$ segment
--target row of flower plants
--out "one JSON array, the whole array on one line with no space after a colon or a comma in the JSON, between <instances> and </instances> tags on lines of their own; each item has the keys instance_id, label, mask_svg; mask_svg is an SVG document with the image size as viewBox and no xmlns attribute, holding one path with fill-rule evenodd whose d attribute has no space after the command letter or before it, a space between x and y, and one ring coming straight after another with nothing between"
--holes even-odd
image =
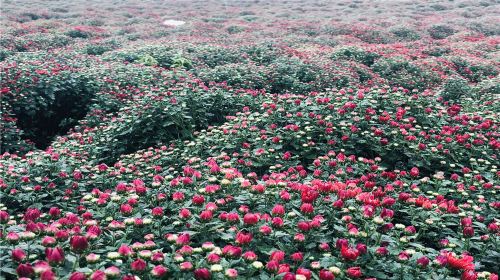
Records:
<instances>
[{"instance_id":1,"label":"row of flower plants","mask_svg":"<svg viewBox=\"0 0 500 280\"><path fill-rule=\"evenodd\" d=\"M149 91L132 105L124 108L102 125L60 138L46 152L32 152L23 157L6 154L2 157L2 188L7 208L3 212L2 249L11 252L3 258L10 259L2 269L4 273L27 277L39 275L43 278L68 276L72 279L137 276L144 279L160 277L208 279L212 278L347 279L351 278L404 279L496 279L499 241L497 152L498 148L498 129L493 111L463 113L461 105L444 102L430 90L421 93L390 87L293 95L274 95L255 90L205 89L207 96L222 96L203 109L221 106L232 97L240 102L231 101L235 111L219 126L197 127L177 142L123 156L113 165L102 164L103 154L125 144L127 138L138 139L141 130L130 129L135 122L142 130L155 123L163 124L208 114L191 103L204 96L196 83L173 84L171 91ZM159 127L147 133L154 139L173 130Z\"/></svg>"},{"instance_id":2,"label":"row of flower plants","mask_svg":"<svg viewBox=\"0 0 500 280\"><path fill-rule=\"evenodd\" d=\"M206 45L197 46L176 43L167 46L155 45L111 52L101 58L72 52L46 52L18 54L2 62L2 123L6 123L2 137L2 150L23 154L30 150L34 141L37 147L44 148L49 145L55 135L63 134L75 125L91 111L113 112L125 105L123 101L147 89L165 86L169 79L178 79L166 69L174 68L186 75L197 77L206 84L222 82L233 88L262 89L272 93L290 92L300 94L328 89L362 85L370 86L383 84L421 90L442 86L442 95L445 100L455 103L466 97L480 104L484 98L494 98L498 92L497 81L498 70L484 61L473 62L454 56L436 58L423 54L423 49L402 49L396 45L373 48L343 47L318 53L298 52L283 44L275 45L267 43L229 48ZM493 49L491 44L483 47L480 56L487 56ZM421 61L411 61L415 57L419 57Z\"/></svg>"}]
</instances>

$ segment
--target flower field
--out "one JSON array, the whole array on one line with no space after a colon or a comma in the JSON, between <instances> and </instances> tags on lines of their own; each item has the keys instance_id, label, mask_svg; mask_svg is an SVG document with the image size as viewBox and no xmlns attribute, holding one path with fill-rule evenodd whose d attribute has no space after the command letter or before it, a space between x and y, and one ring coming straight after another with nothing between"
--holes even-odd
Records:
<instances>
[{"instance_id":1,"label":"flower field","mask_svg":"<svg viewBox=\"0 0 500 280\"><path fill-rule=\"evenodd\" d=\"M0 131L0 279L130 280L149 279L241 279L282 280L385 279L497 280L500 269L500 100L498 7L497 1L395 1L340 0L274 1L173 1L60 1L3 0L0 8L1 122Z\"/></svg>"}]
</instances>

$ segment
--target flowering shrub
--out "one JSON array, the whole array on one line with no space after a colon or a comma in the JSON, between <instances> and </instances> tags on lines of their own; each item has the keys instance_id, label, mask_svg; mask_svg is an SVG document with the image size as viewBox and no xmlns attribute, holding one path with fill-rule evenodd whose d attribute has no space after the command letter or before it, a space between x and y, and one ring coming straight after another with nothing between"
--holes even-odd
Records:
<instances>
[{"instance_id":1,"label":"flowering shrub","mask_svg":"<svg viewBox=\"0 0 500 280\"><path fill-rule=\"evenodd\" d=\"M101 42L91 43L84 47L83 52L90 55L101 55L105 53L106 52L111 51L119 47L119 43L115 41L103 41L105 42Z\"/></svg>"},{"instance_id":2,"label":"flowering shrub","mask_svg":"<svg viewBox=\"0 0 500 280\"><path fill-rule=\"evenodd\" d=\"M7 48L18 52L39 51L52 49L66 46L71 42L71 38L63 34L44 34L36 33L34 34L27 34L20 37L15 34L8 36L3 37L0 41L3 46Z\"/></svg>"},{"instance_id":3,"label":"flowering shrub","mask_svg":"<svg viewBox=\"0 0 500 280\"><path fill-rule=\"evenodd\" d=\"M432 72L427 72L421 68L407 60L399 58L380 58L373 66L373 70L384 78L388 80L391 85L400 86L409 89L418 89L422 90L431 87L440 81L438 76Z\"/></svg>"},{"instance_id":4,"label":"flowering shrub","mask_svg":"<svg viewBox=\"0 0 500 280\"><path fill-rule=\"evenodd\" d=\"M88 106L96 91L91 81L91 76L86 73L77 65L73 65L63 58L66 62L54 60L39 61L40 57L30 55L14 61L6 61L2 83L2 96L8 100L17 119L18 126L24 130L27 137L34 140L42 147L48 143L53 135L66 130L73 126L77 120L85 116Z\"/></svg>"},{"instance_id":5,"label":"flowering shrub","mask_svg":"<svg viewBox=\"0 0 500 280\"><path fill-rule=\"evenodd\" d=\"M390 28L390 32L400 40L405 41L413 41L417 40L421 38L419 34L415 31L408 27L404 26L397 26L391 29Z\"/></svg>"},{"instance_id":6,"label":"flowering shrub","mask_svg":"<svg viewBox=\"0 0 500 280\"><path fill-rule=\"evenodd\" d=\"M348 48L344 48L340 49L334 53L332 58L335 59L343 58L346 59L352 59L368 66L371 66L379 56L378 54L366 51L352 47L346 47Z\"/></svg>"},{"instance_id":7,"label":"flowering shrub","mask_svg":"<svg viewBox=\"0 0 500 280\"><path fill-rule=\"evenodd\" d=\"M104 2L89 6L87 2L15 3L5 1L0 9L4 14L1 59L0 164L0 279L84 280L119 279L275 279L279 280L390 279L498 279L500 252L500 172L498 168L500 143L498 66L494 59L499 39L493 33L469 28L462 12L465 2L401 4L390 1L321 2L245 2L243 7L227 1L155 2ZM480 22L495 17L493 8L484 8L479 4L466 7ZM182 26L163 25L168 20L185 22Z\"/></svg>"},{"instance_id":8,"label":"flowering shrub","mask_svg":"<svg viewBox=\"0 0 500 280\"><path fill-rule=\"evenodd\" d=\"M129 51L120 51L116 53L110 55L107 59L109 60L113 59L114 60L118 59L123 60L129 62L136 62L145 64L149 66L157 65L169 68L173 63L173 59L176 53L175 50L168 47L158 46L149 46L138 49L136 49ZM146 61L148 57L154 60L154 63L147 63Z\"/></svg>"},{"instance_id":9,"label":"flowering shrub","mask_svg":"<svg viewBox=\"0 0 500 280\"><path fill-rule=\"evenodd\" d=\"M445 25L432 25L428 30L430 36L434 39L444 39L449 36L452 35L456 32L452 27Z\"/></svg>"},{"instance_id":10,"label":"flowering shrub","mask_svg":"<svg viewBox=\"0 0 500 280\"><path fill-rule=\"evenodd\" d=\"M455 102L465 95L472 92L472 90L469 86L466 80L460 77L453 78L448 79L445 84L444 83L441 95L442 96L444 100L449 101Z\"/></svg>"}]
</instances>

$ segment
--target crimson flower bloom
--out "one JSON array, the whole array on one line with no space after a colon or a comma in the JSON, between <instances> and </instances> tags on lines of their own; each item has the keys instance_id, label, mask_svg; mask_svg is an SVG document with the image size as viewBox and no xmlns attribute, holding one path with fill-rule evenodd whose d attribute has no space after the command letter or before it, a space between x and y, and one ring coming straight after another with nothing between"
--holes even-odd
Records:
<instances>
[{"instance_id":1,"label":"crimson flower bloom","mask_svg":"<svg viewBox=\"0 0 500 280\"><path fill-rule=\"evenodd\" d=\"M284 215L285 211L285 209L283 205L278 204L274 206L271 213L274 215L278 215L279 216Z\"/></svg>"},{"instance_id":2,"label":"crimson flower bloom","mask_svg":"<svg viewBox=\"0 0 500 280\"><path fill-rule=\"evenodd\" d=\"M1 210L0 211L0 223L5 223L9 221L10 217L9 213L5 211Z\"/></svg>"},{"instance_id":3,"label":"crimson flower bloom","mask_svg":"<svg viewBox=\"0 0 500 280\"><path fill-rule=\"evenodd\" d=\"M247 244L251 242L253 237L252 238L252 234L250 233L239 232L236 236L236 243L242 245L243 245Z\"/></svg>"},{"instance_id":4,"label":"crimson flower bloom","mask_svg":"<svg viewBox=\"0 0 500 280\"><path fill-rule=\"evenodd\" d=\"M300 210L302 213L309 214L314 212L314 208L312 204L308 203L303 203L300 208Z\"/></svg>"},{"instance_id":5,"label":"crimson flower bloom","mask_svg":"<svg viewBox=\"0 0 500 280\"><path fill-rule=\"evenodd\" d=\"M305 278L308 280L311 279L312 275L311 271L307 269L303 268L298 268L296 272L297 275L301 275L306 277Z\"/></svg>"},{"instance_id":6,"label":"crimson flower bloom","mask_svg":"<svg viewBox=\"0 0 500 280\"><path fill-rule=\"evenodd\" d=\"M464 227L463 231L463 235L467 237L471 237L474 236L474 229L471 227Z\"/></svg>"},{"instance_id":7,"label":"crimson flower bloom","mask_svg":"<svg viewBox=\"0 0 500 280\"><path fill-rule=\"evenodd\" d=\"M344 246L342 246L341 250L341 254L344 259L348 261L354 261L358 258L360 254L358 250L350 247Z\"/></svg>"},{"instance_id":8,"label":"crimson flower bloom","mask_svg":"<svg viewBox=\"0 0 500 280\"><path fill-rule=\"evenodd\" d=\"M198 268L200 269L196 269L194 272L195 279L200 280L206 280L211 279L211 275L210 271L206 268Z\"/></svg>"},{"instance_id":9,"label":"crimson flower bloom","mask_svg":"<svg viewBox=\"0 0 500 280\"><path fill-rule=\"evenodd\" d=\"M410 171L410 175L413 177L418 177L419 173L419 169L417 167L413 167Z\"/></svg>"},{"instance_id":10,"label":"crimson flower bloom","mask_svg":"<svg viewBox=\"0 0 500 280\"><path fill-rule=\"evenodd\" d=\"M320 271L319 275L319 279L322 280L334 280L335 278L335 276L331 271L324 269Z\"/></svg>"},{"instance_id":11,"label":"crimson flower bloom","mask_svg":"<svg viewBox=\"0 0 500 280\"><path fill-rule=\"evenodd\" d=\"M168 271L165 267L161 265L156 265L151 271L151 275L156 278L162 278L166 275Z\"/></svg>"},{"instance_id":12,"label":"crimson flower bloom","mask_svg":"<svg viewBox=\"0 0 500 280\"><path fill-rule=\"evenodd\" d=\"M85 274L81 272L75 272L73 273L72 273L69 279L70 280L86 280L86 278L87 278Z\"/></svg>"},{"instance_id":13,"label":"crimson flower bloom","mask_svg":"<svg viewBox=\"0 0 500 280\"><path fill-rule=\"evenodd\" d=\"M429 264L430 260L425 256L423 256L418 259L417 260L417 264L422 267L425 268Z\"/></svg>"},{"instance_id":14,"label":"crimson flower bloom","mask_svg":"<svg viewBox=\"0 0 500 280\"><path fill-rule=\"evenodd\" d=\"M207 256L207 262L211 264L215 264L220 262L220 256L214 253L212 253Z\"/></svg>"},{"instance_id":15,"label":"crimson flower bloom","mask_svg":"<svg viewBox=\"0 0 500 280\"><path fill-rule=\"evenodd\" d=\"M460 270L474 270L474 268L473 257L468 255L464 255L463 254L461 258L458 258L454 257L452 253L448 253L446 256L447 262L448 265L452 268Z\"/></svg>"},{"instance_id":16,"label":"crimson flower bloom","mask_svg":"<svg viewBox=\"0 0 500 280\"><path fill-rule=\"evenodd\" d=\"M461 280L474 280L478 279L478 276L476 272L472 270L467 270L463 272L461 276Z\"/></svg>"},{"instance_id":17,"label":"crimson flower bloom","mask_svg":"<svg viewBox=\"0 0 500 280\"><path fill-rule=\"evenodd\" d=\"M131 263L131 269L136 272L143 272L146 268L147 265L145 261L141 259L138 259Z\"/></svg>"},{"instance_id":18,"label":"crimson flower bloom","mask_svg":"<svg viewBox=\"0 0 500 280\"><path fill-rule=\"evenodd\" d=\"M59 247L54 247L56 248L47 248L45 249L45 253L47 261L51 264L60 264L64 262L64 253L63 249Z\"/></svg>"},{"instance_id":19,"label":"crimson flower bloom","mask_svg":"<svg viewBox=\"0 0 500 280\"><path fill-rule=\"evenodd\" d=\"M246 213L243 219L244 223L248 225L252 225L256 224L259 220L259 218L257 214L250 213Z\"/></svg>"},{"instance_id":20,"label":"crimson flower bloom","mask_svg":"<svg viewBox=\"0 0 500 280\"><path fill-rule=\"evenodd\" d=\"M21 264L17 267L16 272L20 278L23 277L30 277L34 274L34 270L32 266L29 264Z\"/></svg>"},{"instance_id":21,"label":"crimson flower bloom","mask_svg":"<svg viewBox=\"0 0 500 280\"><path fill-rule=\"evenodd\" d=\"M26 254L23 249L20 248L16 248L12 250L11 255L12 259L17 262L21 262L22 261L26 258Z\"/></svg>"},{"instance_id":22,"label":"crimson flower bloom","mask_svg":"<svg viewBox=\"0 0 500 280\"><path fill-rule=\"evenodd\" d=\"M91 274L90 279L91 280L106 280L107 278L106 274L104 274L106 273L100 270L98 270L96 271L95 272Z\"/></svg>"},{"instance_id":23,"label":"crimson flower bloom","mask_svg":"<svg viewBox=\"0 0 500 280\"><path fill-rule=\"evenodd\" d=\"M89 244L88 243L87 238L83 236L73 236L70 241L70 244L73 251L78 252L82 252L87 249Z\"/></svg>"},{"instance_id":24,"label":"crimson flower bloom","mask_svg":"<svg viewBox=\"0 0 500 280\"><path fill-rule=\"evenodd\" d=\"M202 211L200 215L201 216L199 216L202 221L207 221L211 220L213 215L211 211Z\"/></svg>"},{"instance_id":25,"label":"crimson flower bloom","mask_svg":"<svg viewBox=\"0 0 500 280\"><path fill-rule=\"evenodd\" d=\"M303 259L303 254L301 252L297 252L295 253L294 253L290 256L293 261L296 262L301 262Z\"/></svg>"},{"instance_id":26,"label":"crimson flower bloom","mask_svg":"<svg viewBox=\"0 0 500 280\"><path fill-rule=\"evenodd\" d=\"M360 267L351 267L347 269L347 275L352 278L359 278L363 275Z\"/></svg>"},{"instance_id":27,"label":"crimson flower bloom","mask_svg":"<svg viewBox=\"0 0 500 280\"><path fill-rule=\"evenodd\" d=\"M243 254L243 258L248 261L255 261L257 259L257 255L252 251L248 251Z\"/></svg>"},{"instance_id":28,"label":"crimson flower bloom","mask_svg":"<svg viewBox=\"0 0 500 280\"><path fill-rule=\"evenodd\" d=\"M270 256L270 260L274 260L275 261L280 262L284 260L285 254L283 251L276 251L272 252Z\"/></svg>"},{"instance_id":29,"label":"crimson flower bloom","mask_svg":"<svg viewBox=\"0 0 500 280\"><path fill-rule=\"evenodd\" d=\"M229 257L238 258L241 256L242 252L241 248L236 246L228 245L227 244L222 250L223 255L225 255Z\"/></svg>"},{"instance_id":30,"label":"crimson flower bloom","mask_svg":"<svg viewBox=\"0 0 500 280\"><path fill-rule=\"evenodd\" d=\"M271 272L277 272L279 268L279 265L278 261L273 260L269 261L266 265L266 269Z\"/></svg>"}]
</instances>

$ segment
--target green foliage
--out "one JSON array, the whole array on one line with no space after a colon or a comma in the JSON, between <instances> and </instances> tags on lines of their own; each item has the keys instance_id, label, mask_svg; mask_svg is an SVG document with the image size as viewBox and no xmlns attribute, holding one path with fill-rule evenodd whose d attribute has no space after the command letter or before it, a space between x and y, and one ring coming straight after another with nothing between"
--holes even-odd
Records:
<instances>
[{"instance_id":1,"label":"green foliage","mask_svg":"<svg viewBox=\"0 0 500 280\"><path fill-rule=\"evenodd\" d=\"M474 63L460 57L453 57L449 59L454 65L458 73L470 81L476 83L480 82L484 79L497 76L500 73L495 65L478 63Z\"/></svg>"},{"instance_id":2,"label":"green foliage","mask_svg":"<svg viewBox=\"0 0 500 280\"><path fill-rule=\"evenodd\" d=\"M430 47L423 51L425 54L436 57L440 57L449 54L451 51L448 47L444 46L446 47L435 46L437 47Z\"/></svg>"},{"instance_id":3,"label":"green foliage","mask_svg":"<svg viewBox=\"0 0 500 280\"><path fill-rule=\"evenodd\" d=\"M241 99L233 93L216 88L208 89L197 88L196 84L191 84L192 88L175 89L175 97L169 98L162 93L148 93L139 100L121 108L118 113L118 118L109 121L101 125L105 130L96 131L92 145L86 148L90 156L98 162L112 163L121 155L131 153L147 147L165 144L176 139L183 140L191 138L196 130L205 128L209 125L217 124L224 120L224 116L237 112L240 108ZM192 98L194 94L198 98ZM172 85L174 91L175 85Z\"/></svg>"},{"instance_id":4,"label":"green foliage","mask_svg":"<svg viewBox=\"0 0 500 280\"><path fill-rule=\"evenodd\" d=\"M151 45L138 48L122 50L115 52L109 53L103 58L110 61L117 60L123 60L129 62L138 63L143 64L149 66L159 66L167 68L171 68L174 63L174 59L178 58L178 52L179 51L167 46L155 45ZM186 61L186 65L190 65Z\"/></svg>"},{"instance_id":5,"label":"green foliage","mask_svg":"<svg viewBox=\"0 0 500 280\"><path fill-rule=\"evenodd\" d=\"M189 47L187 51L194 58L192 59L200 62L198 63L204 64L211 68L213 68L219 65L242 62L243 60L240 53L236 50L228 47L210 46L203 46Z\"/></svg>"},{"instance_id":6,"label":"green foliage","mask_svg":"<svg viewBox=\"0 0 500 280\"><path fill-rule=\"evenodd\" d=\"M390 29L390 31L393 35L397 37L398 40L405 41L412 41L419 40L420 36L418 32L414 30L409 27L401 26L397 27L395 27Z\"/></svg>"},{"instance_id":7,"label":"green foliage","mask_svg":"<svg viewBox=\"0 0 500 280\"><path fill-rule=\"evenodd\" d=\"M17 118L13 115L11 105L3 100L0 104L0 153L8 152L11 153L18 153L23 154L35 148L33 143L25 141L23 138L25 132L16 126Z\"/></svg>"},{"instance_id":8,"label":"green foliage","mask_svg":"<svg viewBox=\"0 0 500 280\"><path fill-rule=\"evenodd\" d=\"M182 68L189 69L192 67L192 63L190 60L183 56L182 52L178 52L174 57L171 66L173 68Z\"/></svg>"},{"instance_id":9,"label":"green foliage","mask_svg":"<svg viewBox=\"0 0 500 280\"><path fill-rule=\"evenodd\" d=\"M230 26L226 29L229 34L235 34L245 31L246 28L242 26L241 26L234 25Z\"/></svg>"},{"instance_id":10,"label":"green foliage","mask_svg":"<svg viewBox=\"0 0 500 280\"><path fill-rule=\"evenodd\" d=\"M366 51L360 48L354 47L344 47L334 52L331 56L333 60L344 59L353 60L366 65L369 66L373 65L376 59L377 59L381 56L379 54L372 52Z\"/></svg>"},{"instance_id":11,"label":"green foliage","mask_svg":"<svg viewBox=\"0 0 500 280\"><path fill-rule=\"evenodd\" d=\"M467 95L471 95L472 88L469 86L467 81L461 77L451 77L444 83L443 88L440 93L445 101L451 101L454 103L459 103L460 98Z\"/></svg>"},{"instance_id":12,"label":"green foliage","mask_svg":"<svg viewBox=\"0 0 500 280\"><path fill-rule=\"evenodd\" d=\"M436 73L428 71L416 65L405 59L399 58L380 58L372 66L373 71L377 73L388 81L391 85L403 87L410 90L416 89L423 90L434 86L440 82L440 78Z\"/></svg>"},{"instance_id":13,"label":"green foliage","mask_svg":"<svg viewBox=\"0 0 500 280\"><path fill-rule=\"evenodd\" d=\"M500 93L500 79L497 75L496 77L489 79L484 79L479 83L473 87L472 103L475 104L470 106L472 112L474 109L475 108L487 106L491 106L493 111L499 111L500 109L499 101Z\"/></svg>"},{"instance_id":14,"label":"green foliage","mask_svg":"<svg viewBox=\"0 0 500 280\"><path fill-rule=\"evenodd\" d=\"M146 54L138 59L137 62L144 65L149 66L156 66L158 65L158 61L152 56L148 54Z\"/></svg>"},{"instance_id":15,"label":"green foliage","mask_svg":"<svg viewBox=\"0 0 500 280\"><path fill-rule=\"evenodd\" d=\"M270 75L269 79L270 81L270 91L274 93L283 93L288 92L305 93L314 89L313 83L318 80L319 77L320 67L316 65L305 63L299 59L294 57L289 58L281 57L269 65Z\"/></svg>"},{"instance_id":16,"label":"green foliage","mask_svg":"<svg viewBox=\"0 0 500 280\"><path fill-rule=\"evenodd\" d=\"M476 32L477 32L481 33L487 36L493 36L498 35L500 34L500 30L496 24L492 23L470 22L467 26L470 29Z\"/></svg>"},{"instance_id":17,"label":"green foliage","mask_svg":"<svg viewBox=\"0 0 500 280\"><path fill-rule=\"evenodd\" d=\"M90 33L83 30L77 29L73 29L67 32L66 31L66 35L72 38L86 38L90 37Z\"/></svg>"},{"instance_id":18,"label":"green foliage","mask_svg":"<svg viewBox=\"0 0 500 280\"><path fill-rule=\"evenodd\" d=\"M12 52L4 48L0 48L0 61L4 61L6 58L12 54Z\"/></svg>"},{"instance_id":19,"label":"green foliage","mask_svg":"<svg viewBox=\"0 0 500 280\"><path fill-rule=\"evenodd\" d=\"M454 34L456 31L455 29L447 25L439 24L438 25L434 25L429 28L427 30L432 39L444 39Z\"/></svg>"},{"instance_id":20,"label":"green foliage","mask_svg":"<svg viewBox=\"0 0 500 280\"><path fill-rule=\"evenodd\" d=\"M240 50L241 51L248 56L249 59L257 64L261 64L268 65L277 58L280 54L279 49L273 45L270 41L269 43L265 43L253 45L246 45L241 47Z\"/></svg>"},{"instance_id":21,"label":"green foliage","mask_svg":"<svg viewBox=\"0 0 500 280\"><path fill-rule=\"evenodd\" d=\"M95 108L94 104L115 104L116 95L110 94L101 94L96 97L96 93L102 90L112 92L117 89L143 85L153 86L159 82L156 74L150 70L137 67L130 67L121 63L113 66L113 72L109 72L109 66L92 63L81 58L77 61L71 59L74 55L62 56L43 54L23 54L8 59L7 64L15 59L17 63L7 69L2 78L2 83L0 87L8 90L2 95L3 100L9 104L7 111L17 118L16 126L24 131L22 139L30 139L36 143L38 147L44 148L51 142L54 136L65 133L87 114L91 107ZM116 107L108 107L104 110L113 111L119 109ZM49 67L57 62L58 68ZM102 110L106 106L101 106L98 110ZM43 57L45 61L40 61Z\"/></svg>"},{"instance_id":22,"label":"green foliage","mask_svg":"<svg viewBox=\"0 0 500 280\"><path fill-rule=\"evenodd\" d=\"M17 125L24 130L26 137L33 140L41 147L46 146L50 141L53 135L65 132L70 128L75 125L78 120L84 117L87 111L88 107L96 92L96 88L91 86L91 77L82 73L70 72L61 72L55 77L50 77L44 78L39 82L26 89L25 92L30 94L31 98L15 100L12 103L14 113L18 119Z\"/></svg>"},{"instance_id":23,"label":"green foliage","mask_svg":"<svg viewBox=\"0 0 500 280\"><path fill-rule=\"evenodd\" d=\"M113 50L119 47L121 45L116 41L106 41L102 42L92 43L87 45L83 48L83 52L89 55L101 55L105 53Z\"/></svg>"},{"instance_id":24,"label":"green foliage","mask_svg":"<svg viewBox=\"0 0 500 280\"><path fill-rule=\"evenodd\" d=\"M266 72L265 68L250 64L245 65L241 64L228 64L224 65L216 66L213 68L198 71L197 75L206 83L213 81L218 83L225 82L230 86L251 89L261 89L267 87L266 78Z\"/></svg>"},{"instance_id":25,"label":"green foliage","mask_svg":"<svg viewBox=\"0 0 500 280\"><path fill-rule=\"evenodd\" d=\"M391 43L394 41L390 33L384 32L385 31L376 30L368 29L370 30L365 30L354 34L356 37L364 42L372 44L386 44Z\"/></svg>"},{"instance_id":26,"label":"green foliage","mask_svg":"<svg viewBox=\"0 0 500 280\"><path fill-rule=\"evenodd\" d=\"M0 39L0 42L2 46L14 51L21 52L53 49L63 47L71 43L73 39L68 36L64 34L45 34L35 33L33 34L28 34L21 36L10 35L4 36Z\"/></svg>"}]
</instances>

